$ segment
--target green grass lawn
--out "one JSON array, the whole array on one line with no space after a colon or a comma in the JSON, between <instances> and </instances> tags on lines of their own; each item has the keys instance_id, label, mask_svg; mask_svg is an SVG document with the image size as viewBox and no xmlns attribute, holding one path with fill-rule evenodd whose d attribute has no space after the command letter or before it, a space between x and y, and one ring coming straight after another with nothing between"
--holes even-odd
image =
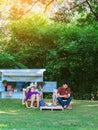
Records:
<instances>
[{"instance_id":1,"label":"green grass lawn","mask_svg":"<svg viewBox=\"0 0 98 130\"><path fill-rule=\"evenodd\" d=\"M77 100L73 100L72 104L73 106L73 110L63 110L65 111L57 110L52 111L48 110L44 110L40 111L39 109L33 109L25 108L25 107L21 105L21 100L11 99L0 99L0 130L98 130L98 101Z\"/></svg>"}]
</instances>

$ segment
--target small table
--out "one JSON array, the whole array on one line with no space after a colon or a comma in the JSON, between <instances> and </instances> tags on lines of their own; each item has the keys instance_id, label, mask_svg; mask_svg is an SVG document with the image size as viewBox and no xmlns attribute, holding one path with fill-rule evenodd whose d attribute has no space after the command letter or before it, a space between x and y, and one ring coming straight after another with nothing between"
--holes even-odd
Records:
<instances>
[{"instance_id":1,"label":"small table","mask_svg":"<svg viewBox=\"0 0 98 130\"><path fill-rule=\"evenodd\" d=\"M56 110L64 110L62 106L44 106L39 108L41 109L39 110L53 110L51 111Z\"/></svg>"}]
</instances>

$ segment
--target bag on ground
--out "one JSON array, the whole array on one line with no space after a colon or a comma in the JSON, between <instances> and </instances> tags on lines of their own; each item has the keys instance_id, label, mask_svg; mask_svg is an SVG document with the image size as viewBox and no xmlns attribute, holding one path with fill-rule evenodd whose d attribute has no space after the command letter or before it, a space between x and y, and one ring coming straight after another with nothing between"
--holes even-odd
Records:
<instances>
[{"instance_id":1,"label":"bag on ground","mask_svg":"<svg viewBox=\"0 0 98 130\"><path fill-rule=\"evenodd\" d=\"M42 98L39 103L40 104L40 108L41 107L45 106L45 102Z\"/></svg>"}]
</instances>

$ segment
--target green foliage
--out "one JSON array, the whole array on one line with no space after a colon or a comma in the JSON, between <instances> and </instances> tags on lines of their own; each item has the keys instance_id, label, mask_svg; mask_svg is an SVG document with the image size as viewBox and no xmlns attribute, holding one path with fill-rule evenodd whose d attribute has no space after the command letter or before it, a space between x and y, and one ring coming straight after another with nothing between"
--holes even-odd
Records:
<instances>
[{"instance_id":1,"label":"green foliage","mask_svg":"<svg viewBox=\"0 0 98 130\"><path fill-rule=\"evenodd\" d=\"M47 69L51 77L52 77L51 75L53 74L53 78L61 83L65 80L69 81L72 90L75 94L78 93L84 100L84 95L87 93L91 93L93 90L94 94L98 89L97 85L98 83L97 77L98 69L98 46L98 26L96 26L96 28L91 25L88 26L83 28L77 27L64 27L63 29L61 34L60 32L60 39L58 40L56 49L54 50L55 54L55 58L52 58L54 53L51 53L50 56L51 56L50 59L51 60L47 65ZM88 98L89 100L89 95Z\"/></svg>"},{"instance_id":2,"label":"green foliage","mask_svg":"<svg viewBox=\"0 0 98 130\"><path fill-rule=\"evenodd\" d=\"M28 16L27 15L16 21L10 22L10 35L4 37L1 32L0 35L2 38L0 41L0 68L46 68L46 72L44 74L44 80L51 81L57 81L58 85L58 86L62 84L63 81L67 80L72 90L72 93L75 98L79 98L83 99L89 97L88 95L92 92L95 93L98 91L98 81L97 77L98 69L98 34L98 23L94 21L93 22L92 24L87 24L89 23L86 19L86 15L82 17L86 22L85 24L78 21L74 22L75 23L69 22L71 23L67 24L60 22L58 23L51 21L47 15L41 13L39 14L32 14Z\"/></svg>"},{"instance_id":3,"label":"green foliage","mask_svg":"<svg viewBox=\"0 0 98 130\"><path fill-rule=\"evenodd\" d=\"M75 1L71 0L73 1L69 0L71 1L65 1L67 2L62 1L60 5L58 7L57 11L55 12L54 13L53 17L52 17L54 20L59 22L60 21L67 23L72 23L72 25L74 21L78 26L82 26L90 24L96 22L98 22L98 1L96 0L73 0Z\"/></svg>"},{"instance_id":4,"label":"green foliage","mask_svg":"<svg viewBox=\"0 0 98 130\"><path fill-rule=\"evenodd\" d=\"M16 59L20 62L24 62L23 63L30 68L41 68L45 67L47 60L46 58L50 50L50 48L53 48L55 46L54 43L58 37L58 28L57 24L55 24L48 19L47 20L45 14L44 16L39 14L34 14L27 18L24 18L16 22L13 22L10 27L13 34L12 37L11 42L9 42L9 48L8 46L9 53L17 52L14 55L14 57L18 57L18 59Z\"/></svg>"},{"instance_id":5,"label":"green foliage","mask_svg":"<svg viewBox=\"0 0 98 130\"><path fill-rule=\"evenodd\" d=\"M38 15L34 14L28 17L29 18L25 17L23 19L19 20L16 22L16 21L11 24L11 31L13 32L17 39L21 40L22 41L32 41L32 40L36 42L40 40L41 38L41 34L44 30L45 26L47 26L48 20L43 16L44 17L39 16L43 14Z\"/></svg>"},{"instance_id":6,"label":"green foliage","mask_svg":"<svg viewBox=\"0 0 98 130\"><path fill-rule=\"evenodd\" d=\"M7 83L7 80L3 80L2 83Z\"/></svg>"},{"instance_id":7,"label":"green foliage","mask_svg":"<svg viewBox=\"0 0 98 130\"><path fill-rule=\"evenodd\" d=\"M0 56L0 67L1 69L6 68L26 68L23 64L16 61L15 61L14 57L7 53L1 53Z\"/></svg>"}]
</instances>

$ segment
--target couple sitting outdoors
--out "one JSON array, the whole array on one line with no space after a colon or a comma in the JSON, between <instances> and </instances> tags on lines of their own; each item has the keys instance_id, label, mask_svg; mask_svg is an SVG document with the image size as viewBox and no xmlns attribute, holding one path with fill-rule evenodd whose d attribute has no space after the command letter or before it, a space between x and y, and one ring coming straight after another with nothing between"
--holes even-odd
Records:
<instances>
[{"instance_id":1,"label":"couple sitting outdoors","mask_svg":"<svg viewBox=\"0 0 98 130\"><path fill-rule=\"evenodd\" d=\"M31 83L30 86L27 87L26 92L26 98L24 100L25 103L27 104L28 99L31 99L31 102L30 107L33 108L34 108L34 103L36 100L37 104L37 108L39 108L40 97L42 96L42 92L39 92L38 88L37 90L37 84L35 84Z\"/></svg>"},{"instance_id":2,"label":"couple sitting outdoors","mask_svg":"<svg viewBox=\"0 0 98 130\"><path fill-rule=\"evenodd\" d=\"M57 95L56 100L58 100L59 104L61 104L64 109L67 109L69 106L72 99L71 94L70 88L68 86L67 82L64 82L62 86L57 89ZM37 108L39 108L40 104L39 105L41 98L42 100L43 95L42 97L43 93L42 90L40 93L37 88L37 84L35 84L31 83L29 87L27 87L26 93L26 97L24 101L26 103L28 99L31 99L31 102L30 107L33 108L34 108L34 101L38 102L37 103ZM63 101L66 100L66 102Z\"/></svg>"}]
</instances>

